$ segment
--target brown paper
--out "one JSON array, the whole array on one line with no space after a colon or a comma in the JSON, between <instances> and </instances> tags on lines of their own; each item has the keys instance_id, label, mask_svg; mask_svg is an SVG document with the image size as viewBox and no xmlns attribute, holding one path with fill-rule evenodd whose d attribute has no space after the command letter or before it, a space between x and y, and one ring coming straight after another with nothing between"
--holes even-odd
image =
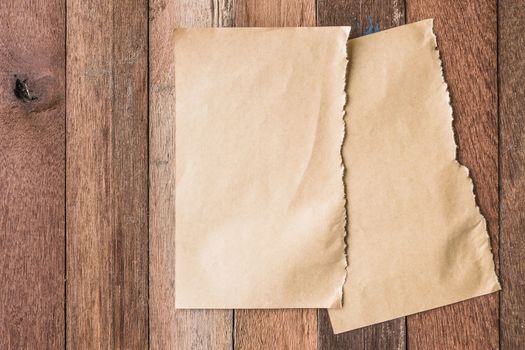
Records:
<instances>
[{"instance_id":1,"label":"brown paper","mask_svg":"<svg viewBox=\"0 0 525 350\"><path fill-rule=\"evenodd\" d=\"M338 333L449 304L496 291L500 289L495 272L485 221L475 203L472 182L468 175L468 170L456 161L456 147L452 127L452 115L447 88L443 78L431 19L353 40L349 43L349 61L348 104L346 110L347 135L343 149L343 157L347 168L345 180L347 194L348 236L348 276L344 288L344 304L342 309L329 311L334 332Z\"/></svg>"},{"instance_id":2,"label":"brown paper","mask_svg":"<svg viewBox=\"0 0 525 350\"><path fill-rule=\"evenodd\" d=\"M197 29L175 30L176 129L176 308L327 308L340 307L346 262L344 253L345 205L342 172L341 148L344 132L343 116L345 100L346 45L349 32L349 27L328 28L230 29Z\"/></svg>"}]
</instances>

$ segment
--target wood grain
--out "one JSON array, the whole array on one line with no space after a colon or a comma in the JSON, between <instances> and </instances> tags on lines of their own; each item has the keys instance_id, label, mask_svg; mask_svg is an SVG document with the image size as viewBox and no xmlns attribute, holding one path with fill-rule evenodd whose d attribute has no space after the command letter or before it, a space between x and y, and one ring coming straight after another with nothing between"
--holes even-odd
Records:
<instances>
[{"instance_id":1,"label":"wood grain","mask_svg":"<svg viewBox=\"0 0 525 350\"><path fill-rule=\"evenodd\" d=\"M508 0L499 0L499 90L501 193L500 262L502 290L501 294L500 329L500 344L502 349L517 349L525 345L525 183L525 57L525 8L524 3Z\"/></svg>"},{"instance_id":2,"label":"wood grain","mask_svg":"<svg viewBox=\"0 0 525 350\"><path fill-rule=\"evenodd\" d=\"M409 349L479 348L517 349L525 344L525 264L525 229L524 130L525 117L524 54L525 9L519 1L499 0L499 81L500 154L498 159L496 0L472 2L417 0L406 0L409 22L433 16L452 99L460 160L471 169L478 203L488 222L495 255L500 257L502 290L499 330L498 325L498 296L494 294L409 317L407 327L401 319L334 336L325 310L249 310L235 311L235 331L232 311L187 311L174 309L174 182L174 94L171 32L174 26L307 26L316 25L315 0L215 0L204 2L185 0L149 0L149 12L146 0L94 1L67 0L67 144L66 148L66 66L66 0L21 0L0 2L0 214L0 281L0 348L33 348L80 348L148 348L148 292L149 296L150 347L158 349L231 349L288 348L293 349L404 348L407 333ZM353 37L405 23L404 1L400 0L317 0L317 25L351 25ZM31 94L39 99L23 102L14 95L15 74L26 81ZM149 64L149 173L150 181L148 198L148 50L148 11L150 40ZM500 167L501 203L498 199L498 163ZM67 250L67 294L64 287ZM149 229L149 291L148 286L148 223ZM501 235L498 251L498 229Z\"/></svg>"},{"instance_id":3,"label":"wood grain","mask_svg":"<svg viewBox=\"0 0 525 350\"><path fill-rule=\"evenodd\" d=\"M405 23L405 9L404 0L318 0L317 5L317 25L330 26L351 25L351 37L353 38L401 25Z\"/></svg>"},{"instance_id":4,"label":"wood grain","mask_svg":"<svg viewBox=\"0 0 525 350\"><path fill-rule=\"evenodd\" d=\"M238 0L234 2L234 25L237 27L285 27L308 26L316 26L316 21L315 0L267 0L263 1L251 0Z\"/></svg>"},{"instance_id":5,"label":"wood grain","mask_svg":"<svg viewBox=\"0 0 525 350\"><path fill-rule=\"evenodd\" d=\"M360 1L346 0L318 0L317 9L317 24L322 26L339 25L348 25L352 26L351 37L353 38L404 24L405 20L405 12L404 1L394 0L383 1L379 0ZM319 325L318 335L319 339L319 349L405 349L406 334L405 329L405 318L398 319L336 335L333 334L327 310L320 310L318 319Z\"/></svg>"},{"instance_id":6,"label":"wood grain","mask_svg":"<svg viewBox=\"0 0 525 350\"><path fill-rule=\"evenodd\" d=\"M286 310L235 310L235 349L317 349L317 318L315 310L290 309Z\"/></svg>"},{"instance_id":7,"label":"wood grain","mask_svg":"<svg viewBox=\"0 0 525 350\"><path fill-rule=\"evenodd\" d=\"M469 168L474 183L477 202L487 221L493 249L497 264L498 248L498 128L497 103L497 41L496 0L487 0L471 2L420 0L407 0L407 18L412 22L431 17L435 18L435 30L454 111L454 124L459 150L458 154L460 162ZM439 349L450 348L493 349L498 347L498 293L478 298L408 317L409 348Z\"/></svg>"},{"instance_id":8,"label":"wood grain","mask_svg":"<svg viewBox=\"0 0 525 350\"><path fill-rule=\"evenodd\" d=\"M235 349L317 349L317 316L315 310L290 309L288 310L235 310ZM250 0L234 1L234 25L238 27L291 26L315 26L315 2L311 0L295 0L291 1L281 0L262 1Z\"/></svg>"},{"instance_id":9,"label":"wood grain","mask_svg":"<svg viewBox=\"0 0 525 350\"><path fill-rule=\"evenodd\" d=\"M65 44L64 0L42 0L38 1L0 1L0 275L0 349L57 349L64 347L64 283L65 195L64 191L65 173ZM17 78L26 81L30 96L38 98L23 101L15 96L14 90Z\"/></svg>"},{"instance_id":10,"label":"wood grain","mask_svg":"<svg viewBox=\"0 0 525 350\"><path fill-rule=\"evenodd\" d=\"M147 212L148 208L147 79L147 0L95 1L67 0L67 171L66 175L67 215L67 348L112 348L143 349L148 347L148 229Z\"/></svg>"},{"instance_id":11,"label":"wood grain","mask_svg":"<svg viewBox=\"0 0 525 350\"><path fill-rule=\"evenodd\" d=\"M230 21L229 3L216 1L208 2L196 2L189 0L166 1L162 0L151 0L150 5L150 64L149 68L150 80L149 84L150 98L150 161L149 165L150 181L149 193L150 257L150 343L152 349L232 349L232 340L233 312L226 310L175 310L175 184L174 180L175 168L175 102L174 69L172 31L176 27L208 26L224 24Z\"/></svg>"}]
</instances>

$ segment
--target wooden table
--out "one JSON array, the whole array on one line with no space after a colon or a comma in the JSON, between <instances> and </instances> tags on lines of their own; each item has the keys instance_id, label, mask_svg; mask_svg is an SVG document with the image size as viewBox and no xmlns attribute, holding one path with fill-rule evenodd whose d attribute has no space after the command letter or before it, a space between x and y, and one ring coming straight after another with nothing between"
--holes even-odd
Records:
<instances>
[{"instance_id":1,"label":"wooden table","mask_svg":"<svg viewBox=\"0 0 525 350\"><path fill-rule=\"evenodd\" d=\"M525 4L523 0L487 0L467 1L445 0L149 0L7 0L0 2L0 349L118 348L193 349L461 349L517 349L525 347L525 119ZM433 16L454 110L459 158L471 170L479 205L488 222L503 292L334 336L325 310L221 311L178 311L174 309L174 106L173 45L169 38L174 27L199 26L282 26L351 25L353 37ZM13 91L17 78L21 81L16 97Z\"/></svg>"}]
</instances>

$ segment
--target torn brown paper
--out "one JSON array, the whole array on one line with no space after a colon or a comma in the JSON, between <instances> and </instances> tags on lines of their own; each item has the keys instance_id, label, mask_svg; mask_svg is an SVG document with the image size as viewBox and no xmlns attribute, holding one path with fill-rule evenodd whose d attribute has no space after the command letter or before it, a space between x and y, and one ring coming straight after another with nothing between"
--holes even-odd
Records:
<instances>
[{"instance_id":1,"label":"torn brown paper","mask_svg":"<svg viewBox=\"0 0 525 350\"><path fill-rule=\"evenodd\" d=\"M184 29L175 31L176 130L176 308L340 308L345 271L344 239L346 218L342 170L341 147L344 134L345 75L347 62L346 49L349 27L305 28Z\"/></svg>"},{"instance_id":2,"label":"torn brown paper","mask_svg":"<svg viewBox=\"0 0 525 350\"><path fill-rule=\"evenodd\" d=\"M348 234L348 276L345 283L343 309L329 311L334 332L338 333L453 303L499 290L485 221L475 203L472 183L467 170L456 161L456 148L452 127L452 115L447 88L443 78L431 19L353 40L349 44L349 60L350 64L346 116L347 134L343 149L343 158L346 166L345 181L347 194Z\"/></svg>"}]
</instances>

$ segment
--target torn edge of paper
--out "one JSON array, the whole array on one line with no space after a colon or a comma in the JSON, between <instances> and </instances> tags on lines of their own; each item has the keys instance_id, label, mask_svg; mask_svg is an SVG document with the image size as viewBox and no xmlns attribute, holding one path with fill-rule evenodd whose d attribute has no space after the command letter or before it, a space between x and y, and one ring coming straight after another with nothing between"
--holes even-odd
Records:
<instances>
[{"instance_id":1,"label":"torn edge of paper","mask_svg":"<svg viewBox=\"0 0 525 350\"><path fill-rule=\"evenodd\" d=\"M347 88L349 81L349 47L351 27L349 26L341 26L346 38L344 42L344 55L341 55L342 59L339 64L344 66L344 75L342 78L340 101L338 104L342 107L340 114L341 132L339 154L340 154L341 184L342 196L343 224L344 229L340 238L342 241L342 257L340 263L343 267L343 271L335 299L330 308L341 309L344 303L344 288L347 278L348 259L347 254L347 243L346 241L348 233L347 195L345 180L344 182L346 169L343 156L343 151L346 138L347 125L346 122L348 97Z\"/></svg>"},{"instance_id":2,"label":"torn edge of paper","mask_svg":"<svg viewBox=\"0 0 525 350\"><path fill-rule=\"evenodd\" d=\"M340 148L339 149L341 176L342 206L341 206L343 221L343 229L340 238L342 243L341 245L342 252L341 259L339 263L342 267L341 279L337 290L337 294L334 295L335 299L329 309L342 309L344 302L344 288L347 278L348 259L347 254L347 243L348 227L347 196L345 180L345 175L346 169L343 155L343 151L346 137L347 127L346 123L347 109L347 104L349 100L347 89L349 81L349 47L351 26L341 26L340 28L345 35L345 40L340 44L344 45L344 55L341 55L341 60L337 64L344 68L344 73L341 77L341 93L337 104L342 107L339 115L341 126Z\"/></svg>"},{"instance_id":3,"label":"torn edge of paper","mask_svg":"<svg viewBox=\"0 0 525 350\"><path fill-rule=\"evenodd\" d=\"M481 219L484 233L484 244L488 245L492 261L494 263L494 256L492 246L490 243L490 237L488 233L487 224L486 220L480 209L476 198L474 186L472 178L470 176L470 172L468 168L459 162L458 157L458 146L454 137L453 142L455 149L455 158L453 161L465 174L469 183L472 196L472 200ZM445 96L448 107L448 115L450 119L450 126L452 135L456 135L453 125L454 121L454 117L453 108L451 102L449 87L445 79L443 65L436 35L434 29L434 18L429 19L431 30L430 30L433 42L435 58L440 67L441 79L445 92ZM496 273L496 281L497 285L493 292L496 291L501 290L501 284Z\"/></svg>"},{"instance_id":4,"label":"torn edge of paper","mask_svg":"<svg viewBox=\"0 0 525 350\"><path fill-rule=\"evenodd\" d=\"M345 44L346 55L345 56L345 74L342 94L344 99L343 106L341 113L342 127L342 133L340 150L341 164L341 178L343 190L343 194L344 226L344 230L342 238L343 242L344 276L340 285L339 292L340 307L344 306L344 286L346 282L348 271L347 239L348 233L348 220L349 222L347 207L347 190L345 181L345 175L346 169L343 156L344 142L345 144L347 123L346 124L347 112L347 106L349 99L348 93L349 75L349 47L351 27L345 27L347 38Z\"/></svg>"}]
</instances>

